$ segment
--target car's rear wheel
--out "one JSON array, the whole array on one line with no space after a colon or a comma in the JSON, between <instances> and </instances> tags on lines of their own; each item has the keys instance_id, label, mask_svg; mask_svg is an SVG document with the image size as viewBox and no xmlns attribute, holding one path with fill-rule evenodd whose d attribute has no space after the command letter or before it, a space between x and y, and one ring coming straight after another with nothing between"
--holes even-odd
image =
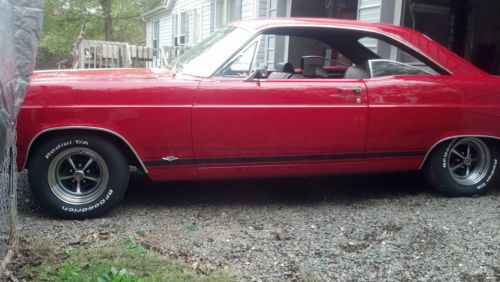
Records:
<instances>
[{"instance_id":1,"label":"car's rear wheel","mask_svg":"<svg viewBox=\"0 0 500 282\"><path fill-rule=\"evenodd\" d=\"M45 140L32 155L28 165L30 186L34 195L45 208L54 215L67 218L86 218L99 216L108 211L122 199L128 185L129 169L127 161L125 157L112 142L104 138L72 134Z\"/></svg>"},{"instance_id":2,"label":"car's rear wheel","mask_svg":"<svg viewBox=\"0 0 500 282\"><path fill-rule=\"evenodd\" d=\"M433 150L426 166L426 174L430 183L435 189L444 194L450 196L471 196L486 193L494 184L498 176L498 160L500 156L497 143L473 137L457 138L439 145Z\"/></svg>"}]
</instances>

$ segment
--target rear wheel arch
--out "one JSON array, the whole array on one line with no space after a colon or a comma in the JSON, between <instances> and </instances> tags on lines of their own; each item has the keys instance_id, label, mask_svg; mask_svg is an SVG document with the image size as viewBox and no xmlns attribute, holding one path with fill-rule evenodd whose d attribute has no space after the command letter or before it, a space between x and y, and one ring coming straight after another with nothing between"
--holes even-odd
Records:
<instances>
[{"instance_id":1,"label":"rear wheel arch","mask_svg":"<svg viewBox=\"0 0 500 282\"><path fill-rule=\"evenodd\" d=\"M452 136L444 138L435 143L428 149L423 161L422 162L419 168L421 170L423 169L429 160L431 155L436 149L438 147L444 143L445 143L454 139L471 138L477 138L482 140L483 141L487 141L494 142L497 147L500 148L500 137L498 136L482 135L454 135L456 136Z\"/></svg>"},{"instance_id":2,"label":"rear wheel arch","mask_svg":"<svg viewBox=\"0 0 500 282\"><path fill-rule=\"evenodd\" d=\"M28 147L25 161L22 167L26 168L33 154L39 147L42 144L46 141L57 136L66 135L82 134L83 135L90 135L106 139L115 144L120 151L124 153L129 164L136 167L145 173L148 173L147 169L138 154L129 142L121 135L111 130L103 128L93 127L61 127L45 129L40 132L33 138Z\"/></svg>"},{"instance_id":3,"label":"rear wheel arch","mask_svg":"<svg viewBox=\"0 0 500 282\"><path fill-rule=\"evenodd\" d=\"M443 139L435 144L432 149L428 151L428 157L423 164L423 172L427 179L429 184L438 192L447 196L458 197L479 195L483 195L493 188L500 179L499 175L500 149L500 139L494 136L462 135Z\"/></svg>"}]
</instances>

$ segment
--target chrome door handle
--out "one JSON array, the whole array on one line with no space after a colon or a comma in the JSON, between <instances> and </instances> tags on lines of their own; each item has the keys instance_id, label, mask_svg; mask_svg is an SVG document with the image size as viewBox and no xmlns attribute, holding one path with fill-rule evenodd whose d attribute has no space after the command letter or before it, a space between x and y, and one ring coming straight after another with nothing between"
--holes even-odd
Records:
<instances>
[{"instance_id":1,"label":"chrome door handle","mask_svg":"<svg viewBox=\"0 0 500 282\"><path fill-rule=\"evenodd\" d=\"M357 95L361 94L362 90L362 88L361 87L351 88L345 88L339 87L336 89L340 92L349 91L347 92L352 92Z\"/></svg>"}]
</instances>

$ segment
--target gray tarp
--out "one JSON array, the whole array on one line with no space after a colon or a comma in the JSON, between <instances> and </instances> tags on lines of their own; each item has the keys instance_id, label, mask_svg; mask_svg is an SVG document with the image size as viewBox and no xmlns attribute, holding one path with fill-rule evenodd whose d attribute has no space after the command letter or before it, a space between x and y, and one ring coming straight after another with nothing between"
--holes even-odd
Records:
<instances>
[{"instance_id":1,"label":"gray tarp","mask_svg":"<svg viewBox=\"0 0 500 282\"><path fill-rule=\"evenodd\" d=\"M42 0L0 0L0 112L0 160L4 158L4 154L7 143L13 140L13 125L26 92L31 74L34 66L34 62L40 36L43 15L42 10Z\"/></svg>"}]
</instances>

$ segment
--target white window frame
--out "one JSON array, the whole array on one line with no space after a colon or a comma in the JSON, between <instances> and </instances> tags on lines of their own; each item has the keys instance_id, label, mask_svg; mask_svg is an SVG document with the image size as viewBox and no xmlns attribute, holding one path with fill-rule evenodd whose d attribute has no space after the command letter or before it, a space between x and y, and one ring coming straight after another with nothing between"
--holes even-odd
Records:
<instances>
[{"instance_id":1,"label":"white window frame","mask_svg":"<svg viewBox=\"0 0 500 282\"><path fill-rule=\"evenodd\" d=\"M214 6L212 11L212 15L215 29L219 28L231 22L236 21L241 19L241 0L214 0Z\"/></svg>"},{"instance_id":2,"label":"white window frame","mask_svg":"<svg viewBox=\"0 0 500 282\"><path fill-rule=\"evenodd\" d=\"M173 15L174 32L173 37L174 44L172 45L179 46L186 46L189 44L190 22L190 15L189 11L184 10L180 10L177 14Z\"/></svg>"},{"instance_id":3,"label":"white window frame","mask_svg":"<svg viewBox=\"0 0 500 282\"><path fill-rule=\"evenodd\" d=\"M160 21L161 20L157 19L153 21L152 22L152 27L151 32L152 36L151 37L152 41L151 42L151 46L154 48L160 48Z\"/></svg>"},{"instance_id":4,"label":"white window frame","mask_svg":"<svg viewBox=\"0 0 500 282\"><path fill-rule=\"evenodd\" d=\"M199 43L201 37L202 29L202 15L203 11L201 9L201 11L197 9L193 9L191 12L192 16L191 18L192 20L193 30L192 35L190 38L192 45Z\"/></svg>"}]
</instances>

